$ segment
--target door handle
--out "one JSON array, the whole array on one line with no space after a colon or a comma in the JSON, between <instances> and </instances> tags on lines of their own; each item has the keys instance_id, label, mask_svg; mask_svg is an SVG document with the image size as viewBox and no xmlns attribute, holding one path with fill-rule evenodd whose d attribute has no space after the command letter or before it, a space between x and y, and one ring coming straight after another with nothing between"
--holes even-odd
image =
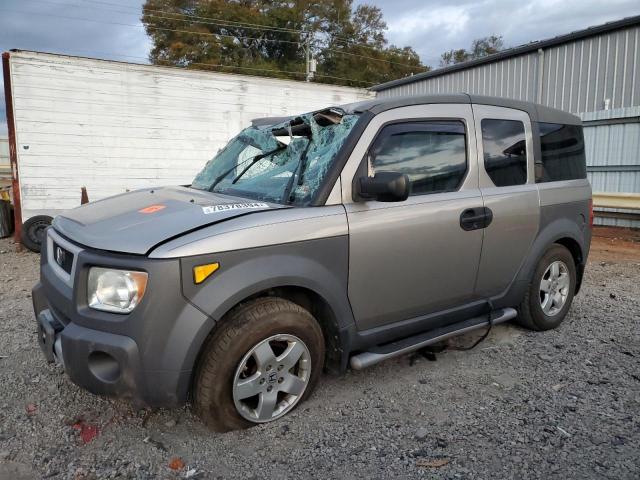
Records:
<instances>
[{"instance_id":1,"label":"door handle","mask_svg":"<svg viewBox=\"0 0 640 480\"><path fill-rule=\"evenodd\" d=\"M487 207L478 207L466 209L460 214L460 225L463 230L468 231L485 228L489 226L493 219L493 212Z\"/></svg>"}]
</instances>

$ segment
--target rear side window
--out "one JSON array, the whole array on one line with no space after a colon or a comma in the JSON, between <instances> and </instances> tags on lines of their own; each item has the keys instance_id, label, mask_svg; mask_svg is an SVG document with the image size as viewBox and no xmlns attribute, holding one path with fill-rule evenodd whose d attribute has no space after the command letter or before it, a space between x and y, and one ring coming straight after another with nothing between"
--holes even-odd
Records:
<instances>
[{"instance_id":1,"label":"rear side window","mask_svg":"<svg viewBox=\"0 0 640 480\"><path fill-rule=\"evenodd\" d=\"M432 121L389 125L383 128L370 151L370 166L373 172L388 171L408 174L410 181L410 195L419 195L457 190L463 181L467 168L466 139L464 124L459 121Z\"/></svg>"},{"instance_id":2,"label":"rear side window","mask_svg":"<svg viewBox=\"0 0 640 480\"><path fill-rule=\"evenodd\" d=\"M541 159L536 165L536 182L547 182L579 179L583 179L587 177L583 131L582 126L548 123L538 123L540 133L541 153Z\"/></svg>"},{"instance_id":3,"label":"rear side window","mask_svg":"<svg viewBox=\"0 0 640 480\"><path fill-rule=\"evenodd\" d=\"M481 123L485 169L494 184L499 187L525 184L527 180L527 166L526 145L524 125L521 121L492 119L483 119Z\"/></svg>"}]
</instances>

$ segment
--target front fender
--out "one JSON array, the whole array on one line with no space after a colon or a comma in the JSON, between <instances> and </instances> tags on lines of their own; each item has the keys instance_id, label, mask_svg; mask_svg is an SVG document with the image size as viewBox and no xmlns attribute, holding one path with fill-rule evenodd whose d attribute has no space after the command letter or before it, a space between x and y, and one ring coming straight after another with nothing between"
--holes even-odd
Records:
<instances>
[{"instance_id":1,"label":"front fender","mask_svg":"<svg viewBox=\"0 0 640 480\"><path fill-rule=\"evenodd\" d=\"M255 248L189 257L181 259L182 286L183 294L190 303L217 323L238 303L256 294L272 288L292 286L306 288L323 297L333 311L338 329L343 331L355 325L347 294L348 266L348 236L341 236ZM196 265L218 262L221 266L212 276L199 285L195 285L193 279L193 269ZM198 351L209 332L204 330L197 335L192 348Z\"/></svg>"},{"instance_id":2,"label":"front fender","mask_svg":"<svg viewBox=\"0 0 640 480\"><path fill-rule=\"evenodd\" d=\"M353 322L347 295L348 249L348 237L341 236L331 238L286 244L186 258L181 260L184 295L192 304L218 322L230 309L241 301L257 293L274 287L295 286L310 289L324 298L336 313L336 317L345 325ZM220 269L201 285L195 285L193 281L193 266L216 262L220 264Z\"/></svg>"}]
</instances>

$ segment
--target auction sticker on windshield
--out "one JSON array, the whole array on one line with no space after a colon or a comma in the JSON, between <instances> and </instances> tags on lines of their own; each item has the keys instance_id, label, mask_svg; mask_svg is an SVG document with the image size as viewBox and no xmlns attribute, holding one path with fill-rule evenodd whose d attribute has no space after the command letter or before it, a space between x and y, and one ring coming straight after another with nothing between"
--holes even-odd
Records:
<instances>
[{"instance_id":1,"label":"auction sticker on windshield","mask_svg":"<svg viewBox=\"0 0 640 480\"><path fill-rule=\"evenodd\" d=\"M204 214L210 214L223 211L232 210L255 209L269 208L268 204L260 202L252 202L248 203L240 203L226 204L207 206L203 206L202 209Z\"/></svg>"}]
</instances>

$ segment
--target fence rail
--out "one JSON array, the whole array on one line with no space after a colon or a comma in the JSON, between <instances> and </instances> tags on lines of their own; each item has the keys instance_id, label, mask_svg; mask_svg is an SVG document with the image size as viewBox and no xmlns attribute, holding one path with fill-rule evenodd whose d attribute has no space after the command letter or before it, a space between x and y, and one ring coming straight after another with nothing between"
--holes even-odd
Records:
<instances>
[{"instance_id":1,"label":"fence rail","mask_svg":"<svg viewBox=\"0 0 640 480\"><path fill-rule=\"evenodd\" d=\"M596 208L614 208L630 210L637 210L640 214L640 194L634 193L593 193L593 206Z\"/></svg>"}]
</instances>

